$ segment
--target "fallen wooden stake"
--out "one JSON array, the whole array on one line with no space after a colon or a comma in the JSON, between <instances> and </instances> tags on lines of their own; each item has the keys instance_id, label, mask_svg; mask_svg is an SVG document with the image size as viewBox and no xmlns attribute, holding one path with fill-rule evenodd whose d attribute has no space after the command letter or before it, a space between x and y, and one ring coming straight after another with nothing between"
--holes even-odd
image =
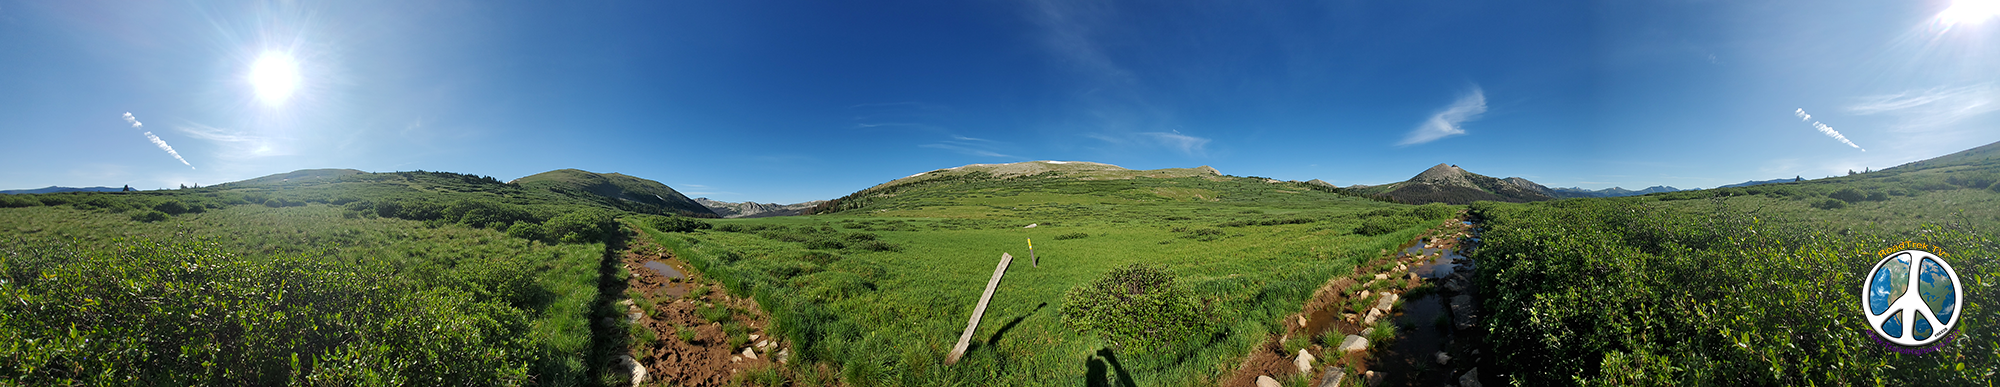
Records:
<instances>
[{"instance_id":1,"label":"fallen wooden stake","mask_svg":"<svg viewBox=\"0 0 2000 387\"><path fill-rule=\"evenodd\" d=\"M976 306L965 331L964 331L946 360L946 365L953 365L963 356L969 345L974 332L995 290L1012 258L1009 254L1003 253L1000 261L984 292Z\"/></svg>"}]
</instances>

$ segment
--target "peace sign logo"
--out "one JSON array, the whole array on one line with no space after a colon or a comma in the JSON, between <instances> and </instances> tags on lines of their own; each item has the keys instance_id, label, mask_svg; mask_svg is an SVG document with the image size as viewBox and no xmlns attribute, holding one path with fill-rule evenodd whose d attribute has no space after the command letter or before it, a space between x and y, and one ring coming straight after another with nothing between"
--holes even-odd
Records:
<instances>
[{"instance_id":1,"label":"peace sign logo","mask_svg":"<svg viewBox=\"0 0 2000 387\"><path fill-rule=\"evenodd\" d=\"M1871 329L1883 339L1902 346L1913 347L1928 345L1944 337L1957 324L1963 299L1961 282L1955 272L1941 257L1919 250L1904 250L1888 255L1876 264L1863 284L1864 313Z\"/></svg>"}]
</instances>

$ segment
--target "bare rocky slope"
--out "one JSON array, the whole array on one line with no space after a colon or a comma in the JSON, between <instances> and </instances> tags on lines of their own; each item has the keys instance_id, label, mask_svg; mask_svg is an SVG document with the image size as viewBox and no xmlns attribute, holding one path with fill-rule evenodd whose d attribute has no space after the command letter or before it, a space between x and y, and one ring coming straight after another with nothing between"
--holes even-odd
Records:
<instances>
[{"instance_id":1,"label":"bare rocky slope","mask_svg":"<svg viewBox=\"0 0 2000 387\"><path fill-rule=\"evenodd\" d=\"M801 215L814 206L827 201L819 200L790 204L743 202L725 202L717 201L706 198L695 198L694 201L708 208L715 213L725 218L752 218Z\"/></svg>"}]
</instances>

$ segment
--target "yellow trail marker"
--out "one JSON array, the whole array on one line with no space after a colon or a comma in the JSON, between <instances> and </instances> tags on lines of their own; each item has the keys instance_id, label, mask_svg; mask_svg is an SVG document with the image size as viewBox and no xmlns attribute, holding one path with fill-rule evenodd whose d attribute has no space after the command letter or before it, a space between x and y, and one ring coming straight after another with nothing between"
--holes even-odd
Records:
<instances>
[{"instance_id":1,"label":"yellow trail marker","mask_svg":"<svg viewBox=\"0 0 2000 387\"><path fill-rule=\"evenodd\" d=\"M1030 253L1032 266L1038 268L1039 266L1038 259L1035 255L1032 245L1032 238L1027 238L1028 246L1028 250Z\"/></svg>"}]
</instances>

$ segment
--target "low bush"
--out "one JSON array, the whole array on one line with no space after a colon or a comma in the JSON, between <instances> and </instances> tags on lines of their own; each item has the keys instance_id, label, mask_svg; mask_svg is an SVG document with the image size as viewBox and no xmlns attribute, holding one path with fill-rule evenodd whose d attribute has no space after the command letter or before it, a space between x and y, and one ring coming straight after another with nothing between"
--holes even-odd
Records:
<instances>
[{"instance_id":1,"label":"low bush","mask_svg":"<svg viewBox=\"0 0 2000 387\"><path fill-rule=\"evenodd\" d=\"M1062 321L1068 327L1077 331L1097 335L1102 339L1123 349L1144 352L1178 343L1207 334L1216 324L1207 317L1208 308L1199 300L1169 271L1162 267L1134 264L1109 270L1091 283L1072 288L1065 293L1061 307Z\"/></svg>"}]
</instances>

